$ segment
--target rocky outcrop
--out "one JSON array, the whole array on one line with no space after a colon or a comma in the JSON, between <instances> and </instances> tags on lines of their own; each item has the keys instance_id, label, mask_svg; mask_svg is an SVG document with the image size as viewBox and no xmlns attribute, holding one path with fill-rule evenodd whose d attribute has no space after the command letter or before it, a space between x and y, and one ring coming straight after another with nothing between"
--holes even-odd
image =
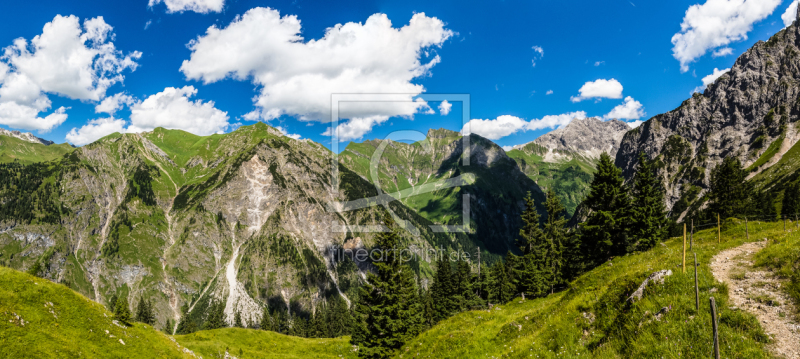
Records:
<instances>
[{"instance_id":1,"label":"rocky outcrop","mask_svg":"<svg viewBox=\"0 0 800 359\"><path fill-rule=\"evenodd\" d=\"M707 87L703 93L696 93L673 111L655 116L624 136L616 160L626 179L631 179L636 169L639 153L643 152L650 158L659 160L659 175L666 189L666 204L673 218L680 219L689 212L701 208L704 204L697 200L708 190L711 170L727 156L737 156L746 168L752 166L753 174L762 170L792 147L797 140L797 122L800 112L800 29L796 23L774 34L767 42L760 41L738 58L730 70Z\"/></svg>"},{"instance_id":2,"label":"rocky outcrop","mask_svg":"<svg viewBox=\"0 0 800 359\"><path fill-rule=\"evenodd\" d=\"M545 155L545 161L552 162L558 161L560 157L568 156L572 153L580 155L590 159L598 159L604 151L614 158L624 135L630 128L627 123L614 119L604 122L598 118L573 119L567 126L555 130L541 136L532 142L549 150ZM526 145L517 145L513 149L520 149Z\"/></svg>"},{"instance_id":3,"label":"rocky outcrop","mask_svg":"<svg viewBox=\"0 0 800 359\"><path fill-rule=\"evenodd\" d=\"M0 135L3 135L20 139L27 142L36 143L40 143L45 145L49 145L54 144L54 142L37 137L30 133L26 132L15 131L11 131L4 129L0 128Z\"/></svg>"}]
</instances>

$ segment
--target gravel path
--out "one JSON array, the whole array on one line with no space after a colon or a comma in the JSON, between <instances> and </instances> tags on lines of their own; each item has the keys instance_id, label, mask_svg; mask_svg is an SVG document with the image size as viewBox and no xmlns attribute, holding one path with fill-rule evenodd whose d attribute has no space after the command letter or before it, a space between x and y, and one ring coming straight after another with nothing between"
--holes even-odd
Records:
<instances>
[{"instance_id":1,"label":"gravel path","mask_svg":"<svg viewBox=\"0 0 800 359\"><path fill-rule=\"evenodd\" d=\"M775 354L788 359L800 359L800 326L793 318L795 311L792 301L781 289L782 281L776 278L770 272L754 269L752 259L754 254L766 246L766 241L748 243L741 246L723 251L714 257L711 262L711 269L714 276L718 281L726 282L730 288L729 292L733 305L756 316L767 333L774 340L769 349Z\"/></svg>"}]
</instances>

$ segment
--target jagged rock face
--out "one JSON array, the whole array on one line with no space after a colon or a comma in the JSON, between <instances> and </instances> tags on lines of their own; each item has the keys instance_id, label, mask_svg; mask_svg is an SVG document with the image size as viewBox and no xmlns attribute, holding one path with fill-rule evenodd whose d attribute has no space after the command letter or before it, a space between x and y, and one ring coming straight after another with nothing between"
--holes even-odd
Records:
<instances>
[{"instance_id":1,"label":"jagged rock face","mask_svg":"<svg viewBox=\"0 0 800 359\"><path fill-rule=\"evenodd\" d=\"M54 217L43 217L37 202L34 219L7 218L0 225L0 262L24 271L42 263L40 275L66 285L103 304L113 295L127 295L132 306L142 297L154 301L160 326L179 317L182 305L189 309L189 320L200 321L212 300L224 301L227 322L232 323L235 312L240 312L246 325L256 324L266 303L288 306L293 311L312 311L318 302L337 295L349 300L356 291L368 264L331 255L331 249L349 243L368 248L374 243L374 233L358 233L355 226L381 223L387 214L381 206L340 213L329 211L338 203L378 195L372 185L342 166L338 190L332 187L331 152L315 142L290 140L264 124L245 126L230 134L200 137L180 131L158 129L151 133L115 135L78 149L57 161L44 163L44 175L56 186L47 193L40 187L32 198L43 198L45 193L55 194ZM460 236L431 232L426 220L398 202L389 207L402 219L421 229L418 237L402 231L405 243L420 250L442 245L449 249L465 241ZM423 276L431 275L429 263L413 263ZM18 194L3 182L3 197Z\"/></svg>"},{"instance_id":2,"label":"jagged rock face","mask_svg":"<svg viewBox=\"0 0 800 359\"><path fill-rule=\"evenodd\" d=\"M549 150L544 160L555 163L559 158L559 153L575 153L591 159L598 159L603 152L608 153L613 158L616 154L623 136L630 128L626 123L615 119L604 121L597 118L573 119L567 126L555 130L539 137L533 142ZM514 149L522 148L526 145L517 145Z\"/></svg>"},{"instance_id":3,"label":"jagged rock face","mask_svg":"<svg viewBox=\"0 0 800 359\"><path fill-rule=\"evenodd\" d=\"M471 225L474 230L465 246L473 252L479 247L497 255L516 250L513 244L518 232L520 215L524 206L523 199L528 191L542 204L543 195L540 188L522 173L516 163L498 145L475 134L469 136L469 165L463 165L464 144L460 133L444 129L432 129L428 133L425 140L411 144L387 141L377 167L380 188L427 219L439 224L456 225L462 224L462 207L465 195L469 196ZM370 183L374 183L370 170L370 161L383 142L378 139L359 143L351 143L339 157L340 163L352 169ZM465 182L455 187L433 187L461 177ZM433 192L425 190L435 188Z\"/></svg>"},{"instance_id":4,"label":"jagged rock face","mask_svg":"<svg viewBox=\"0 0 800 359\"><path fill-rule=\"evenodd\" d=\"M682 218L685 214L702 206L698 199L708 190L711 170L727 156L737 156L745 167L754 165L754 174L773 163L797 142L797 122L800 106L798 101L800 73L800 30L797 22L776 34L767 42L760 41L738 58L729 72L721 76L702 93L696 93L675 110L653 117L624 136L615 163L623 169L624 177L630 181L635 171L639 152L644 152L651 159L657 158L661 161L659 172L666 189L666 204L673 218ZM774 151L767 151L772 146Z\"/></svg>"},{"instance_id":5,"label":"jagged rock face","mask_svg":"<svg viewBox=\"0 0 800 359\"><path fill-rule=\"evenodd\" d=\"M46 145L50 145L54 143L54 142L37 137L30 133L26 132L15 131L11 131L0 128L0 135L3 135L20 139L24 141L35 143L40 143Z\"/></svg>"}]
</instances>

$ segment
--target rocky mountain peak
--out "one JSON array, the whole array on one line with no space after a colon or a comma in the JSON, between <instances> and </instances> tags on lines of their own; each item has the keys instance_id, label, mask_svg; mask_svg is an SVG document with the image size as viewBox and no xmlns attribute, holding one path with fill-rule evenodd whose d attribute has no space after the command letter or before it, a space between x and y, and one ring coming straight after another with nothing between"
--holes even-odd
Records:
<instances>
[{"instance_id":1,"label":"rocky mountain peak","mask_svg":"<svg viewBox=\"0 0 800 359\"><path fill-rule=\"evenodd\" d=\"M0 135L3 135L16 138L25 141L33 143L40 143L45 145L49 145L54 144L54 142L37 137L30 133L29 132L11 131L0 128Z\"/></svg>"},{"instance_id":2,"label":"rocky mountain peak","mask_svg":"<svg viewBox=\"0 0 800 359\"><path fill-rule=\"evenodd\" d=\"M549 153L556 152L573 152L592 159L598 159L601 153L606 152L612 157L616 156L621 141L624 135L630 128L626 123L615 119L607 121L603 121L598 118L586 118L584 119L575 119L565 126L537 138L533 143L548 149ZM514 146L514 149L520 149L526 145Z\"/></svg>"}]
</instances>

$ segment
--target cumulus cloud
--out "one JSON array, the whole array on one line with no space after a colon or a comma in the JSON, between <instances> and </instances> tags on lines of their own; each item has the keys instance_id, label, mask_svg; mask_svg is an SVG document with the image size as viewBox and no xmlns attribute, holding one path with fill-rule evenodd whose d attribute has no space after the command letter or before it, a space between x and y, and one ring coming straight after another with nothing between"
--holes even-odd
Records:
<instances>
[{"instance_id":1,"label":"cumulus cloud","mask_svg":"<svg viewBox=\"0 0 800 359\"><path fill-rule=\"evenodd\" d=\"M558 115L549 115L539 119L535 119L528 121L515 116L507 115L500 116L495 119L473 119L463 126L461 133L463 135L474 133L491 140L496 140L509 135L522 131L537 130L549 128L553 129L565 126L574 119L582 119L586 118L586 113L582 111L575 112Z\"/></svg>"},{"instance_id":2,"label":"cumulus cloud","mask_svg":"<svg viewBox=\"0 0 800 359\"><path fill-rule=\"evenodd\" d=\"M190 11L201 13L218 12L222 11L224 4L224 0L150 0L147 6L152 7L160 3L164 3L166 5L168 14L177 12Z\"/></svg>"},{"instance_id":3,"label":"cumulus cloud","mask_svg":"<svg viewBox=\"0 0 800 359\"><path fill-rule=\"evenodd\" d=\"M586 99L595 98L604 98L617 99L622 98L623 85L613 78L609 80L603 79L586 82L579 90L580 95L571 97L571 102L579 102Z\"/></svg>"},{"instance_id":4,"label":"cumulus cloud","mask_svg":"<svg viewBox=\"0 0 800 359\"><path fill-rule=\"evenodd\" d=\"M789 5L785 11L781 16L781 18L786 28L787 27L792 24L795 20L797 15L798 3L799 0L793 0Z\"/></svg>"},{"instance_id":5,"label":"cumulus cloud","mask_svg":"<svg viewBox=\"0 0 800 359\"><path fill-rule=\"evenodd\" d=\"M125 132L126 120L118 119L111 117L109 118L99 118L90 121L79 129L73 128L66 136L66 140L74 145L79 146L86 145L115 132Z\"/></svg>"},{"instance_id":6,"label":"cumulus cloud","mask_svg":"<svg viewBox=\"0 0 800 359\"><path fill-rule=\"evenodd\" d=\"M722 57L730 55L733 53L733 49L728 47L726 47L717 50L712 53L712 57L716 58L718 57Z\"/></svg>"},{"instance_id":7,"label":"cumulus cloud","mask_svg":"<svg viewBox=\"0 0 800 359\"><path fill-rule=\"evenodd\" d=\"M535 51L534 56L532 60L531 59L533 68L534 67L536 66L536 62L537 60L542 58L544 53L543 48L539 46L534 46L531 48Z\"/></svg>"},{"instance_id":8,"label":"cumulus cloud","mask_svg":"<svg viewBox=\"0 0 800 359\"><path fill-rule=\"evenodd\" d=\"M553 94L553 90L548 90L546 93L546 95L550 95Z\"/></svg>"},{"instance_id":9,"label":"cumulus cloud","mask_svg":"<svg viewBox=\"0 0 800 359\"><path fill-rule=\"evenodd\" d=\"M702 85L695 88L691 93L696 93L703 92L707 86L713 83L720 77L724 74L730 71L730 68L720 70L715 67L712 73L702 78Z\"/></svg>"},{"instance_id":10,"label":"cumulus cloud","mask_svg":"<svg viewBox=\"0 0 800 359\"><path fill-rule=\"evenodd\" d=\"M642 104L638 101L634 100L631 96L625 98L623 103L614 107L610 112L602 117L607 120L610 119L617 119L634 120L646 116Z\"/></svg>"},{"instance_id":11,"label":"cumulus cloud","mask_svg":"<svg viewBox=\"0 0 800 359\"><path fill-rule=\"evenodd\" d=\"M288 132L285 128L280 126L276 126L275 128L281 132L284 136L297 140L301 139L301 135L297 134L292 134Z\"/></svg>"},{"instance_id":12,"label":"cumulus cloud","mask_svg":"<svg viewBox=\"0 0 800 359\"><path fill-rule=\"evenodd\" d=\"M150 96L142 102L137 102L131 106L130 125L127 129L128 132L137 132L150 131L157 127L163 127L169 129L180 129L197 135L204 136L223 132L229 126L227 113L214 107L214 101L204 102L200 100L193 101L189 99L198 93L194 86L186 86L182 88L175 88L169 87L158 93Z\"/></svg>"},{"instance_id":13,"label":"cumulus cloud","mask_svg":"<svg viewBox=\"0 0 800 359\"><path fill-rule=\"evenodd\" d=\"M511 151L513 148L513 146L502 146L502 149L506 152Z\"/></svg>"},{"instance_id":14,"label":"cumulus cloud","mask_svg":"<svg viewBox=\"0 0 800 359\"><path fill-rule=\"evenodd\" d=\"M697 4L690 6L686 12L681 25L681 31L673 36L671 40L673 47L673 57L680 62L681 73L688 71L688 64L705 54L708 50L723 47L735 41L747 40L747 32L752 30L753 23L762 20L772 13L782 0L708 0L703 4Z\"/></svg>"},{"instance_id":15,"label":"cumulus cloud","mask_svg":"<svg viewBox=\"0 0 800 359\"><path fill-rule=\"evenodd\" d=\"M118 110L122 109L125 105L129 106L136 102L134 98L124 93L118 93L114 95L107 97L96 106L95 107L95 113L107 113L112 115Z\"/></svg>"},{"instance_id":16,"label":"cumulus cloud","mask_svg":"<svg viewBox=\"0 0 800 359\"><path fill-rule=\"evenodd\" d=\"M191 57L183 62L180 68L187 78L210 83L229 78L240 80L250 80L261 90L255 100L256 109L250 117L268 120L284 115L292 115L301 120L326 122L330 121L331 93L404 93L400 102L365 102L349 107L348 111L340 111L340 118L350 118L352 126L371 122L366 120L395 116L411 117L419 111L428 111L425 101L413 101L414 96L424 92L424 86L410 82L416 78L428 76L432 67L441 61L433 48L441 46L446 40L454 35L441 20L418 13L413 16L408 25L396 29L385 14L373 14L363 23L339 24L329 28L321 39L303 39L300 19L291 15L281 16L277 10L259 7L250 10L238 17L225 28L210 26L205 34L190 42ZM431 59L426 62L421 61L423 55Z\"/></svg>"},{"instance_id":17,"label":"cumulus cloud","mask_svg":"<svg viewBox=\"0 0 800 359\"><path fill-rule=\"evenodd\" d=\"M637 120L628 122L627 123L631 129L639 127L644 121L642 120Z\"/></svg>"},{"instance_id":18,"label":"cumulus cloud","mask_svg":"<svg viewBox=\"0 0 800 359\"><path fill-rule=\"evenodd\" d=\"M449 114L451 110L452 106L453 105L446 100L445 100L440 103L440 104L438 108L440 112L441 115L445 116Z\"/></svg>"},{"instance_id":19,"label":"cumulus cloud","mask_svg":"<svg viewBox=\"0 0 800 359\"><path fill-rule=\"evenodd\" d=\"M344 123L340 123L335 129L328 128L322 135L328 136L335 135L339 142L361 139L366 134L370 132L375 125L378 125L388 120L388 116L376 115L378 116L358 117L353 117Z\"/></svg>"},{"instance_id":20,"label":"cumulus cloud","mask_svg":"<svg viewBox=\"0 0 800 359\"><path fill-rule=\"evenodd\" d=\"M58 16L44 26L41 34L34 37L31 41L21 38L15 40L12 45L5 48L0 63L0 124L15 128L46 132L66 121L66 108L62 107L43 118L39 117L39 113L48 111L51 107L51 101L46 94L53 94L85 101L98 101L105 97L106 90L114 84L124 80L122 73L125 69L135 70L137 66L136 60L142 55L139 51L124 55L113 45L113 28L100 17L85 20L82 25L76 16Z\"/></svg>"}]
</instances>

